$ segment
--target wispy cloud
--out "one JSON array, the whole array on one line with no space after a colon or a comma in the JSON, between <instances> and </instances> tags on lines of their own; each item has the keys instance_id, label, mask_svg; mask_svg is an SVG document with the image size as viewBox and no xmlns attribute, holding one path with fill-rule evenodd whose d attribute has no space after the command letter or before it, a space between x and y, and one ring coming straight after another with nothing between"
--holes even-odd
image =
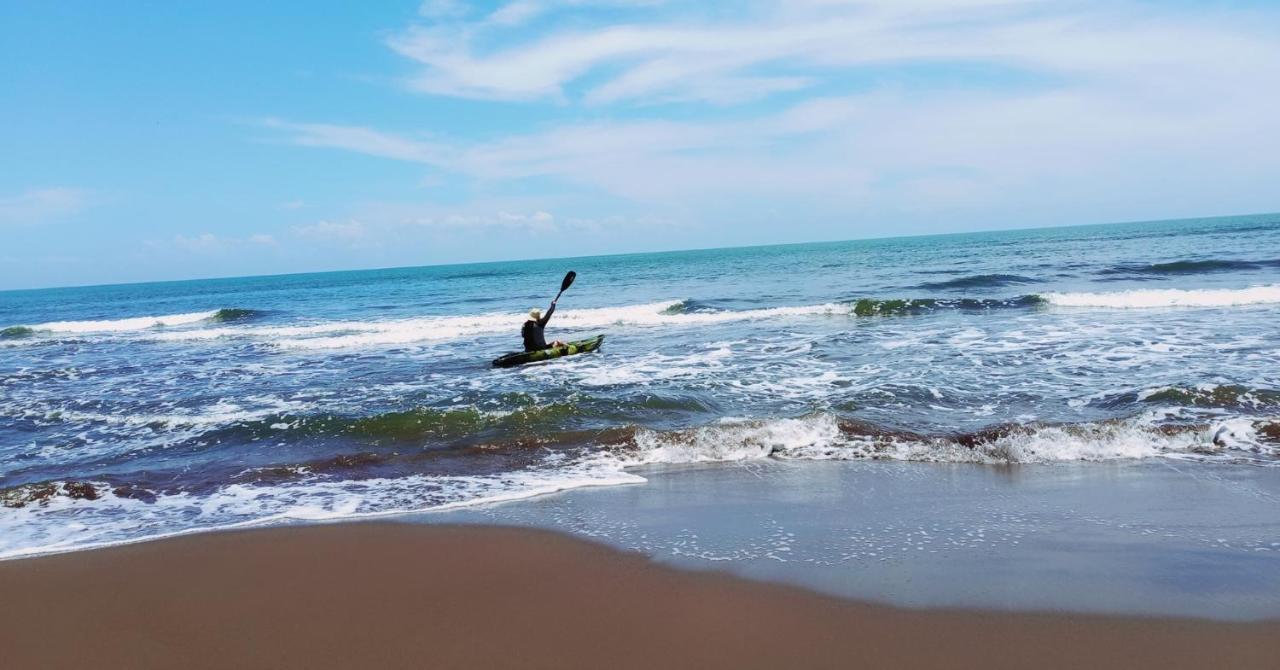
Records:
<instances>
[{"instance_id":1,"label":"wispy cloud","mask_svg":"<svg viewBox=\"0 0 1280 670\"><path fill-rule=\"evenodd\" d=\"M360 221L352 220L345 222L336 222L324 220L315 223L292 227L293 234L305 238L326 241L350 241L359 239L364 237L366 233L366 225Z\"/></svg>"},{"instance_id":2,"label":"wispy cloud","mask_svg":"<svg viewBox=\"0 0 1280 670\"><path fill-rule=\"evenodd\" d=\"M6 197L0 197L0 225L28 225L52 222L80 212L90 204L91 192L82 189L58 187L28 190L20 194Z\"/></svg>"},{"instance_id":3,"label":"wispy cloud","mask_svg":"<svg viewBox=\"0 0 1280 670\"><path fill-rule=\"evenodd\" d=\"M485 209L432 206L415 203L371 203L362 208L365 217L379 222L385 226L414 227L439 230L460 229L473 230L491 228L519 229L537 233L547 233L559 231L562 225L552 213L543 210Z\"/></svg>"},{"instance_id":4,"label":"wispy cloud","mask_svg":"<svg viewBox=\"0 0 1280 670\"><path fill-rule=\"evenodd\" d=\"M490 15L451 25L415 25L388 38L388 46L422 66L409 85L422 92L475 98L517 100L566 98L568 86L582 83L581 101L599 104L626 101L698 100L728 103L798 89L866 69L905 64L981 64L1063 75L1106 76L1172 66L1215 69L1229 64L1251 69L1242 56L1275 55L1275 41L1263 30L1249 28L1247 15L1220 20L1208 12L1163 11L1136 3L1051 2L1047 0L788 2L756 4L765 9L732 13L692 10L629 22L572 20L537 31L507 32L532 15L555 11L570 17L586 3L552 3L517 0Z\"/></svg>"},{"instance_id":5,"label":"wispy cloud","mask_svg":"<svg viewBox=\"0 0 1280 670\"><path fill-rule=\"evenodd\" d=\"M949 191L965 202L1040 179L1085 180L1102 189L1115 172L1125 182L1149 180L1140 164L1173 156L1184 162L1176 168L1191 179L1210 175L1228 165L1233 170L1256 169L1259 162L1275 164L1280 136L1269 131L1280 107L1260 92L1252 105L1238 106L1234 97L1210 105L1197 101L1175 104L1108 98L1086 88L1012 95L944 91L926 95L893 91L807 100L774 112L732 121L604 121L567 125L480 142L431 143L403 153L404 159L487 182L499 183L530 178L548 178L637 201L682 201L730 194L812 196L838 201L893 196L904 202L920 195L918 180L938 185L940 173L952 184L966 183L965 190L932 188L938 207L950 202ZM355 134L372 139L368 146L343 140L331 147L385 157L384 146L416 147L420 141L360 127ZM325 146L311 134L300 144Z\"/></svg>"},{"instance_id":6,"label":"wispy cloud","mask_svg":"<svg viewBox=\"0 0 1280 670\"><path fill-rule=\"evenodd\" d=\"M559 122L521 125L517 121L489 134L451 135L439 128L410 133L365 126L278 120L265 122L296 145L337 149L419 164L490 193L527 193L530 182L551 194L584 193L671 211L784 210L818 212L830 217L955 209L1016 212L1028 207L1049 211L1068 201L1102 216L1128 216L1130 210L1104 208L1109 202L1142 205L1186 200L1188 193L1205 193L1227 211L1259 201L1258 175L1280 175L1280 62L1280 13L1259 8L1033 0L916 0L848 2L825 0L749 4L735 13L688 5L651 12L600 12L601 2L516 0L491 13L461 12L408 27L387 40L390 47L419 66L410 87L427 94L557 107ZM531 211L558 209L534 202Z\"/></svg>"},{"instance_id":7,"label":"wispy cloud","mask_svg":"<svg viewBox=\"0 0 1280 670\"><path fill-rule=\"evenodd\" d=\"M372 128L318 123L292 123L275 119L267 119L262 122L265 127L278 129L289 133L292 142L298 145L347 149L361 153L399 160L426 163L437 163L447 161L448 157L436 146L428 142L378 131Z\"/></svg>"},{"instance_id":8,"label":"wispy cloud","mask_svg":"<svg viewBox=\"0 0 1280 670\"><path fill-rule=\"evenodd\" d=\"M214 234L206 232L195 236L190 237L183 235L176 235L172 240L172 244L176 247L185 251L192 252L204 252L220 250L226 246L227 242L219 238Z\"/></svg>"},{"instance_id":9,"label":"wispy cloud","mask_svg":"<svg viewBox=\"0 0 1280 670\"><path fill-rule=\"evenodd\" d=\"M270 247L276 244L275 238L268 234L253 234L243 237L217 235L209 231L189 236L178 234L167 240L151 240L146 243L151 249L174 249L190 254L202 255L209 254L218 254L234 250L252 247Z\"/></svg>"}]
</instances>

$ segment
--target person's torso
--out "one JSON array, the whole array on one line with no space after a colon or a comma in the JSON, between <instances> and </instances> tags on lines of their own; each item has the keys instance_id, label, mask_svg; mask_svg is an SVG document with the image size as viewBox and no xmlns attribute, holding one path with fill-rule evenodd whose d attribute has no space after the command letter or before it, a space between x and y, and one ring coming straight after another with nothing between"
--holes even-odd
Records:
<instances>
[{"instance_id":1,"label":"person's torso","mask_svg":"<svg viewBox=\"0 0 1280 670\"><path fill-rule=\"evenodd\" d=\"M524 323L522 330L522 335L526 352L547 348L547 346L544 335L544 328L538 325L537 321L529 320Z\"/></svg>"}]
</instances>

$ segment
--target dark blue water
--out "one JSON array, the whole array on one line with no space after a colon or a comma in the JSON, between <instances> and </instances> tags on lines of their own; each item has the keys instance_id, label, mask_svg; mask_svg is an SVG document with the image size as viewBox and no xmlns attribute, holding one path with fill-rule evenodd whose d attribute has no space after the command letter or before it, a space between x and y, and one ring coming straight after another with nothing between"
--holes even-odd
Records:
<instances>
[{"instance_id":1,"label":"dark blue water","mask_svg":"<svg viewBox=\"0 0 1280 670\"><path fill-rule=\"evenodd\" d=\"M1280 215L684 252L0 293L0 555L16 555L240 524L391 513L522 497L570 487L644 481L627 468L643 463L727 461L759 458L960 461L997 464L1158 458L1267 468L1280 462ZM548 302L569 268L580 277L562 299L547 336L567 340L605 333L603 351L510 370L491 370L489 360L518 347L523 312Z\"/></svg>"}]
</instances>

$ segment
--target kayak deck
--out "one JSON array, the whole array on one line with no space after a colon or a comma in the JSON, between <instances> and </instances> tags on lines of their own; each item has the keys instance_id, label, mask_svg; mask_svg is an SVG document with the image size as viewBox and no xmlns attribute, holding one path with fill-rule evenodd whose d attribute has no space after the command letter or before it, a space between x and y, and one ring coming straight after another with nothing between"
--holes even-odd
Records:
<instances>
[{"instance_id":1,"label":"kayak deck","mask_svg":"<svg viewBox=\"0 0 1280 670\"><path fill-rule=\"evenodd\" d=\"M529 363L542 361L582 353L597 351L605 338L602 334L589 339L571 342L559 347L554 347L528 352L516 352L504 355L492 361L493 366L502 368L513 367Z\"/></svg>"}]
</instances>

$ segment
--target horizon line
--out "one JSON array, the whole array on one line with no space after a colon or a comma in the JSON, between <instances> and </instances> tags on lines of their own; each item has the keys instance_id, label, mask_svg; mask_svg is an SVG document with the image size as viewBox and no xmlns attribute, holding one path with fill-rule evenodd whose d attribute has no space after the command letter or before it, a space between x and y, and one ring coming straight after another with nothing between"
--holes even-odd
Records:
<instances>
[{"instance_id":1,"label":"horizon line","mask_svg":"<svg viewBox=\"0 0 1280 670\"><path fill-rule=\"evenodd\" d=\"M56 290L66 290L227 280L304 276L309 275L399 270L493 264L600 258L671 253L683 253L735 249L748 249L866 241L940 237L976 234L1124 225L1132 225L1279 215L1280 211L1181 217L1168 219L1151 219L989 229L917 234L874 236L790 242L651 250L582 255L480 260L377 267L353 268L242 275L228 275L92 284L73 284L23 288L0 289L0 294Z\"/></svg>"}]
</instances>

